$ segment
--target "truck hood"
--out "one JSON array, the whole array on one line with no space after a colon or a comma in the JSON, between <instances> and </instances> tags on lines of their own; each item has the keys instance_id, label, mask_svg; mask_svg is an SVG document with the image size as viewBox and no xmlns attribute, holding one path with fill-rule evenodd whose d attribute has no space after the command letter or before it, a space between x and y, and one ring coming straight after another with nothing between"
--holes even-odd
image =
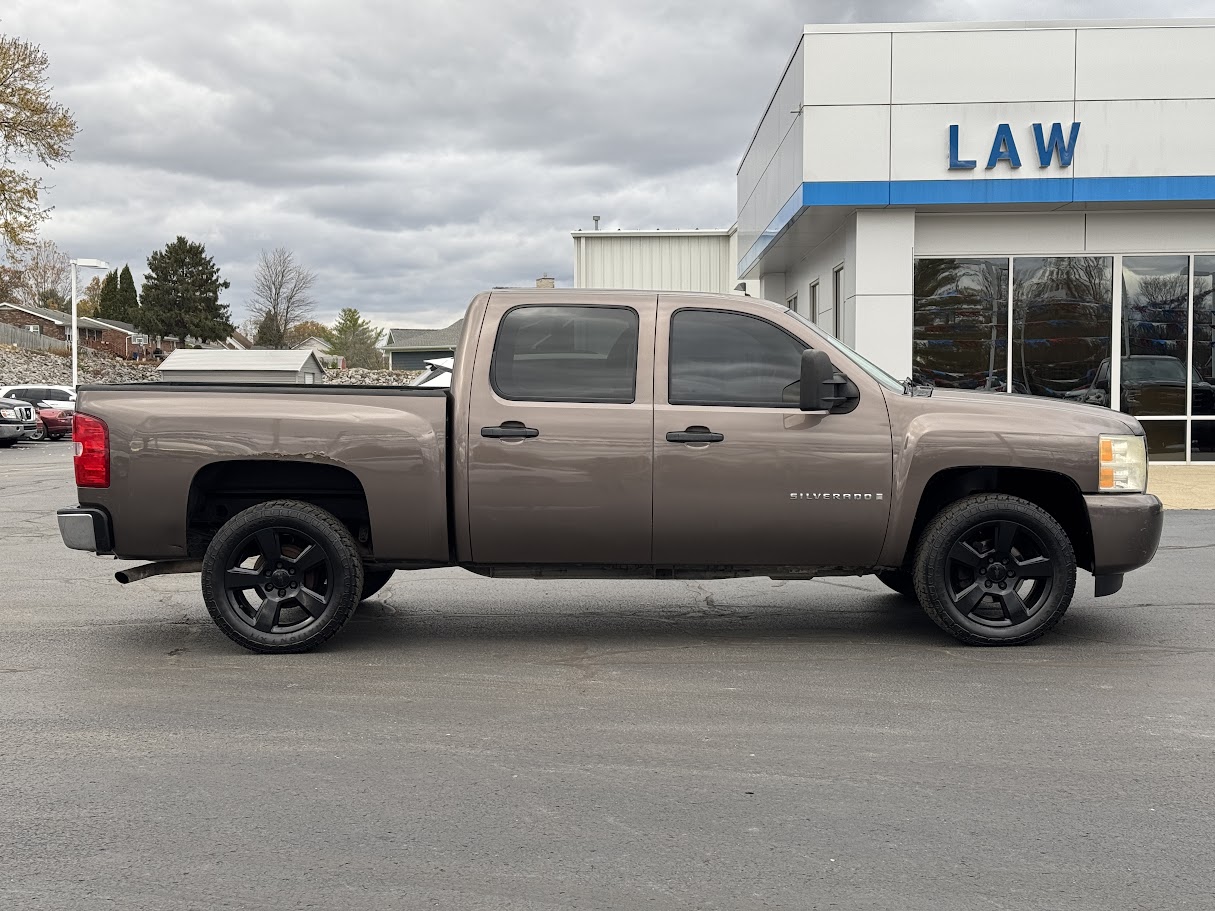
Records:
<instances>
[{"instance_id":1,"label":"truck hood","mask_svg":"<svg viewBox=\"0 0 1215 911\"><path fill-rule=\"evenodd\" d=\"M1136 418L1099 406L1031 395L936 389L931 396L886 395L893 418L897 412L909 421L919 415L941 413L974 415L976 419L975 430L1018 430L1053 435L1078 435L1089 437L1100 433L1145 434Z\"/></svg>"}]
</instances>

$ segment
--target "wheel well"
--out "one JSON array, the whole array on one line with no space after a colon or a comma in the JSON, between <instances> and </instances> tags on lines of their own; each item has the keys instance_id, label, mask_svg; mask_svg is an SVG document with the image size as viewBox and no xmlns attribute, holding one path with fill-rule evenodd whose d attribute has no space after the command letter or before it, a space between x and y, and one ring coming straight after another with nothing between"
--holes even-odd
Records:
<instances>
[{"instance_id":1,"label":"wheel well","mask_svg":"<svg viewBox=\"0 0 1215 911\"><path fill-rule=\"evenodd\" d=\"M926 486L920 499L904 559L909 564L913 557L918 540L928 522L948 504L975 493L1002 493L1021 498L1041 507L1059 522L1071 541L1080 567L1091 571L1093 551L1091 528L1083 497L1076 483L1064 475L1044 470L1004 467L964 467L944 470L933 476Z\"/></svg>"},{"instance_id":2,"label":"wheel well","mask_svg":"<svg viewBox=\"0 0 1215 911\"><path fill-rule=\"evenodd\" d=\"M189 491L187 525L187 549L190 557L202 557L212 537L228 519L247 508L269 500L288 499L308 502L328 511L345 524L366 556L371 556L372 546L369 511L365 491L356 476L348 470L334 465L294 461L244 460L214 463L204 467L195 475Z\"/></svg>"}]
</instances>

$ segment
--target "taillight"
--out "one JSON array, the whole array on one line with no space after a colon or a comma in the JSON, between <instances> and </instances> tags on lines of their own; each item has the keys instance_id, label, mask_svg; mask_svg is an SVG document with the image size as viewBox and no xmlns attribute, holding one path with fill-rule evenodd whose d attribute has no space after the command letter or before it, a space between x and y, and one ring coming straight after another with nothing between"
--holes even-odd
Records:
<instances>
[{"instance_id":1,"label":"taillight","mask_svg":"<svg viewBox=\"0 0 1215 911\"><path fill-rule=\"evenodd\" d=\"M100 419L86 414L74 413L72 421L72 435L74 443L74 464L77 487L105 488L109 486L110 474L110 463L107 425Z\"/></svg>"}]
</instances>

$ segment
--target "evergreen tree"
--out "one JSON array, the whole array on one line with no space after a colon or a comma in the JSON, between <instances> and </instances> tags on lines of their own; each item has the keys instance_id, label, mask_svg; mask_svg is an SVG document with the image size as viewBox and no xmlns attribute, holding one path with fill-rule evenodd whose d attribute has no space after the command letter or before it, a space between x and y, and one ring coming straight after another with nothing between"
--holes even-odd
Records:
<instances>
[{"instance_id":1,"label":"evergreen tree","mask_svg":"<svg viewBox=\"0 0 1215 911\"><path fill-rule=\"evenodd\" d=\"M101 287L98 296L98 302L96 316L101 319L122 320L123 317L119 301L118 274L116 270L107 273L101 283Z\"/></svg>"},{"instance_id":2,"label":"evergreen tree","mask_svg":"<svg viewBox=\"0 0 1215 911\"><path fill-rule=\"evenodd\" d=\"M343 308L329 333L330 339L329 349L326 353L345 357L347 367L360 367L374 369L384 368L384 358L378 347L383 334L383 329L374 329L369 320L362 319L358 310L353 308Z\"/></svg>"},{"instance_id":3,"label":"evergreen tree","mask_svg":"<svg viewBox=\"0 0 1215 911\"><path fill-rule=\"evenodd\" d=\"M118 276L117 291L117 299L121 316L116 318L127 322L134 322L139 306L138 295L129 265L125 265Z\"/></svg>"},{"instance_id":4,"label":"evergreen tree","mask_svg":"<svg viewBox=\"0 0 1215 911\"><path fill-rule=\"evenodd\" d=\"M204 342L224 340L234 331L228 307L219 302L220 292L230 287L229 281L220 278L219 271L212 258L207 255L203 244L190 242L182 235L162 250L154 252L147 258L148 270L142 286L142 302L135 315L135 326L142 331L154 336L174 336L183 341L189 336Z\"/></svg>"}]
</instances>

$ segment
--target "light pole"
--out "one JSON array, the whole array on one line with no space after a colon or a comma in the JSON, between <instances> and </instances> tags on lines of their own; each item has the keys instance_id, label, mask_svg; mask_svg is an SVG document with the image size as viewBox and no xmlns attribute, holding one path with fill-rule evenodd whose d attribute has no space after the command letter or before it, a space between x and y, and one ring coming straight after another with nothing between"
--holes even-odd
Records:
<instances>
[{"instance_id":1,"label":"light pole","mask_svg":"<svg viewBox=\"0 0 1215 911\"><path fill-rule=\"evenodd\" d=\"M108 263L95 259L74 259L70 261L71 267L71 342L72 364L72 386L74 391L78 383L78 335L77 294L77 268L87 268L103 270L109 270Z\"/></svg>"}]
</instances>

